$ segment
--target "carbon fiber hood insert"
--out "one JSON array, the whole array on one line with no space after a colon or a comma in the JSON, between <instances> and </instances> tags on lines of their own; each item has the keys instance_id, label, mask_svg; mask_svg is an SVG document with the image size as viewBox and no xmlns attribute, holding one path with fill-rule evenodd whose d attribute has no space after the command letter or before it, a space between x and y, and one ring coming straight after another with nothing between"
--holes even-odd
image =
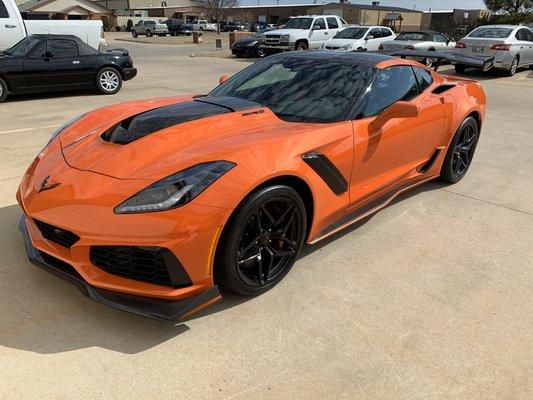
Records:
<instances>
[{"instance_id":1,"label":"carbon fiber hood insert","mask_svg":"<svg viewBox=\"0 0 533 400\"><path fill-rule=\"evenodd\" d=\"M252 108L260 107L259 104L246 100L233 97L219 96L221 97L202 97L189 101L170 105L150 110L130 117L113 126L101 135L102 139L109 142L119 144L127 144L141 138L169 127L190 121Z\"/></svg>"}]
</instances>

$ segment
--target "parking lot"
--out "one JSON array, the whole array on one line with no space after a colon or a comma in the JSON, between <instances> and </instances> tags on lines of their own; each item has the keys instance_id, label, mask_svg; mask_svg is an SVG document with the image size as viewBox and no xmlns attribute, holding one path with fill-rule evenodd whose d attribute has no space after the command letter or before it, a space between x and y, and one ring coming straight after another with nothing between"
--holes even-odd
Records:
<instances>
[{"instance_id":1,"label":"parking lot","mask_svg":"<svg viewBox=\"0 0 533 400\"><path fill-rule=\"evenodd\" d=\"M127 100L208 92L223 74L232 74L250 64L251 60L216 57L189 57L195 48L185 45L132 43L111 41L112 46L128 48L140 73L114 97L81 92L13 97L0 106L0 399L84 398L237 399L324 399L527 399L531 397L533 346L533 157L533 70L524 70L509 79L495 73L467 75L481 80L488 97L488 111L473 164L464 180L449 187L433 181L403 196L381 212L323 244L307 249L286 278L272 290L256 298L244 298L223 292L224 300L176 326L145 319L89 301L72 285L30 264L17 225L21 213L14 196L22 174L59 124L88 110Z\"/></svg>"}]
</instances>

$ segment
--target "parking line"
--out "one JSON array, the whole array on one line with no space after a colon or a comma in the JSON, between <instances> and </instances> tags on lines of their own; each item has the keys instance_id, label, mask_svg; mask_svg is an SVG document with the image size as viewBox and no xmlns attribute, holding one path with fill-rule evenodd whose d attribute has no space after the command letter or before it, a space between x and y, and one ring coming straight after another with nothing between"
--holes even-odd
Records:
<instances>
[{"instance_id":1,"label":"parking line","mask_svg":"<svg viewBox=\"0 0 533 400\"><path fill-rule=\"evenodd\" d=\"M56 124L58 125L41 126L37 127L27 128L12 130L4 131L0 131L0 134L16 133L40 129L55 128L61 126L61 124Z\"/></svg>"}]
</instances>

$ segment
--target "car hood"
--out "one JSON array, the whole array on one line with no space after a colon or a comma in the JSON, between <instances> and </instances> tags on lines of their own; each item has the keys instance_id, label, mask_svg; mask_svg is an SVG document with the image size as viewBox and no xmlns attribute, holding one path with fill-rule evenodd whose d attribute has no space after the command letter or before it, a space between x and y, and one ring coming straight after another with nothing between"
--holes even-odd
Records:
<instances>
[{"instance_id":1,"label":"car hood","mask_svg":"<svg viewBox=\"0 0 533 400\"><path fill-rule=\"evenodd\" d=\"M341 47L345 45L352 44L353 46L357 46L361 45L365 41L361 39L341 39L333 38L326 41L325 45L340 47Z\"/></svg>"},{"instance_id":2,"label":"car hood","mask_svg":"<svg viewBox=\"0 0 533 400\"><path fill-rule=\"evenodd\" d=\"M247 37L248 38L241 39L234 42L234 46L241 46L246 45L253 42L257 42L261 41L261 38L257 38Z\"/></svg>"},{"instance_id":3,"label":"car hood","mask_svg":"<svg viewBox=\"0 0 533 400\"><path fill-rule=\"evenodd\" d=\"M279 29L275 30L272 30L265 33L265 36L274 35L281 35L288 34L292 36L296 35L297 36L307 35L308 31L309 30L299 29Z\"/></svg>"},{"instance_id":4,"label":"car hood","mask_svg":"<svg viewBox=\"0 0 533 400\"><path fill-rule=\"evenodd\" d=\"M279 134L273 133L287 131L282 125L290 124L279 119L269 109L252 102L229 97L181 97L127 103L94 111L86 116L62 133L59 138L64 158L71 167L113 177L119 179L159 179L198 163L222 159L237 162L238 151L245 151L251 146L258 146Z\"/></svg>"}]
</instances>

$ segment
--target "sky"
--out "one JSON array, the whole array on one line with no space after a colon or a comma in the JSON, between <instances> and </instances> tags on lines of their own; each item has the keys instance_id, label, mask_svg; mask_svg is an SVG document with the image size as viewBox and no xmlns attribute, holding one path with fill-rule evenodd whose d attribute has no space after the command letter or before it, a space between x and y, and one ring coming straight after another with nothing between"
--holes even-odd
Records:
<instances>
[{"instance_id":1,"label":"sky","mask_svg":"<svg viewBox=\"0 0 533 400\"><path fill-rule=\"evenodd\" d=\"M404 7L405 8L415 8L418 10L426 11L431 8L433 10L446 10L455 8L466 9L474 9L485 8L484 5L483 0L381 0L380 5ZM309 4L315 2L319 4L333 2L333 1L338 2L338 0L254 0L240 0L241 5L257 5L259 1L259 5L276 4L296 4L300 3ZM373 2L369 0L352 0L349 2L356 4L370 4Z\"/></svg>"}]
</instances>

